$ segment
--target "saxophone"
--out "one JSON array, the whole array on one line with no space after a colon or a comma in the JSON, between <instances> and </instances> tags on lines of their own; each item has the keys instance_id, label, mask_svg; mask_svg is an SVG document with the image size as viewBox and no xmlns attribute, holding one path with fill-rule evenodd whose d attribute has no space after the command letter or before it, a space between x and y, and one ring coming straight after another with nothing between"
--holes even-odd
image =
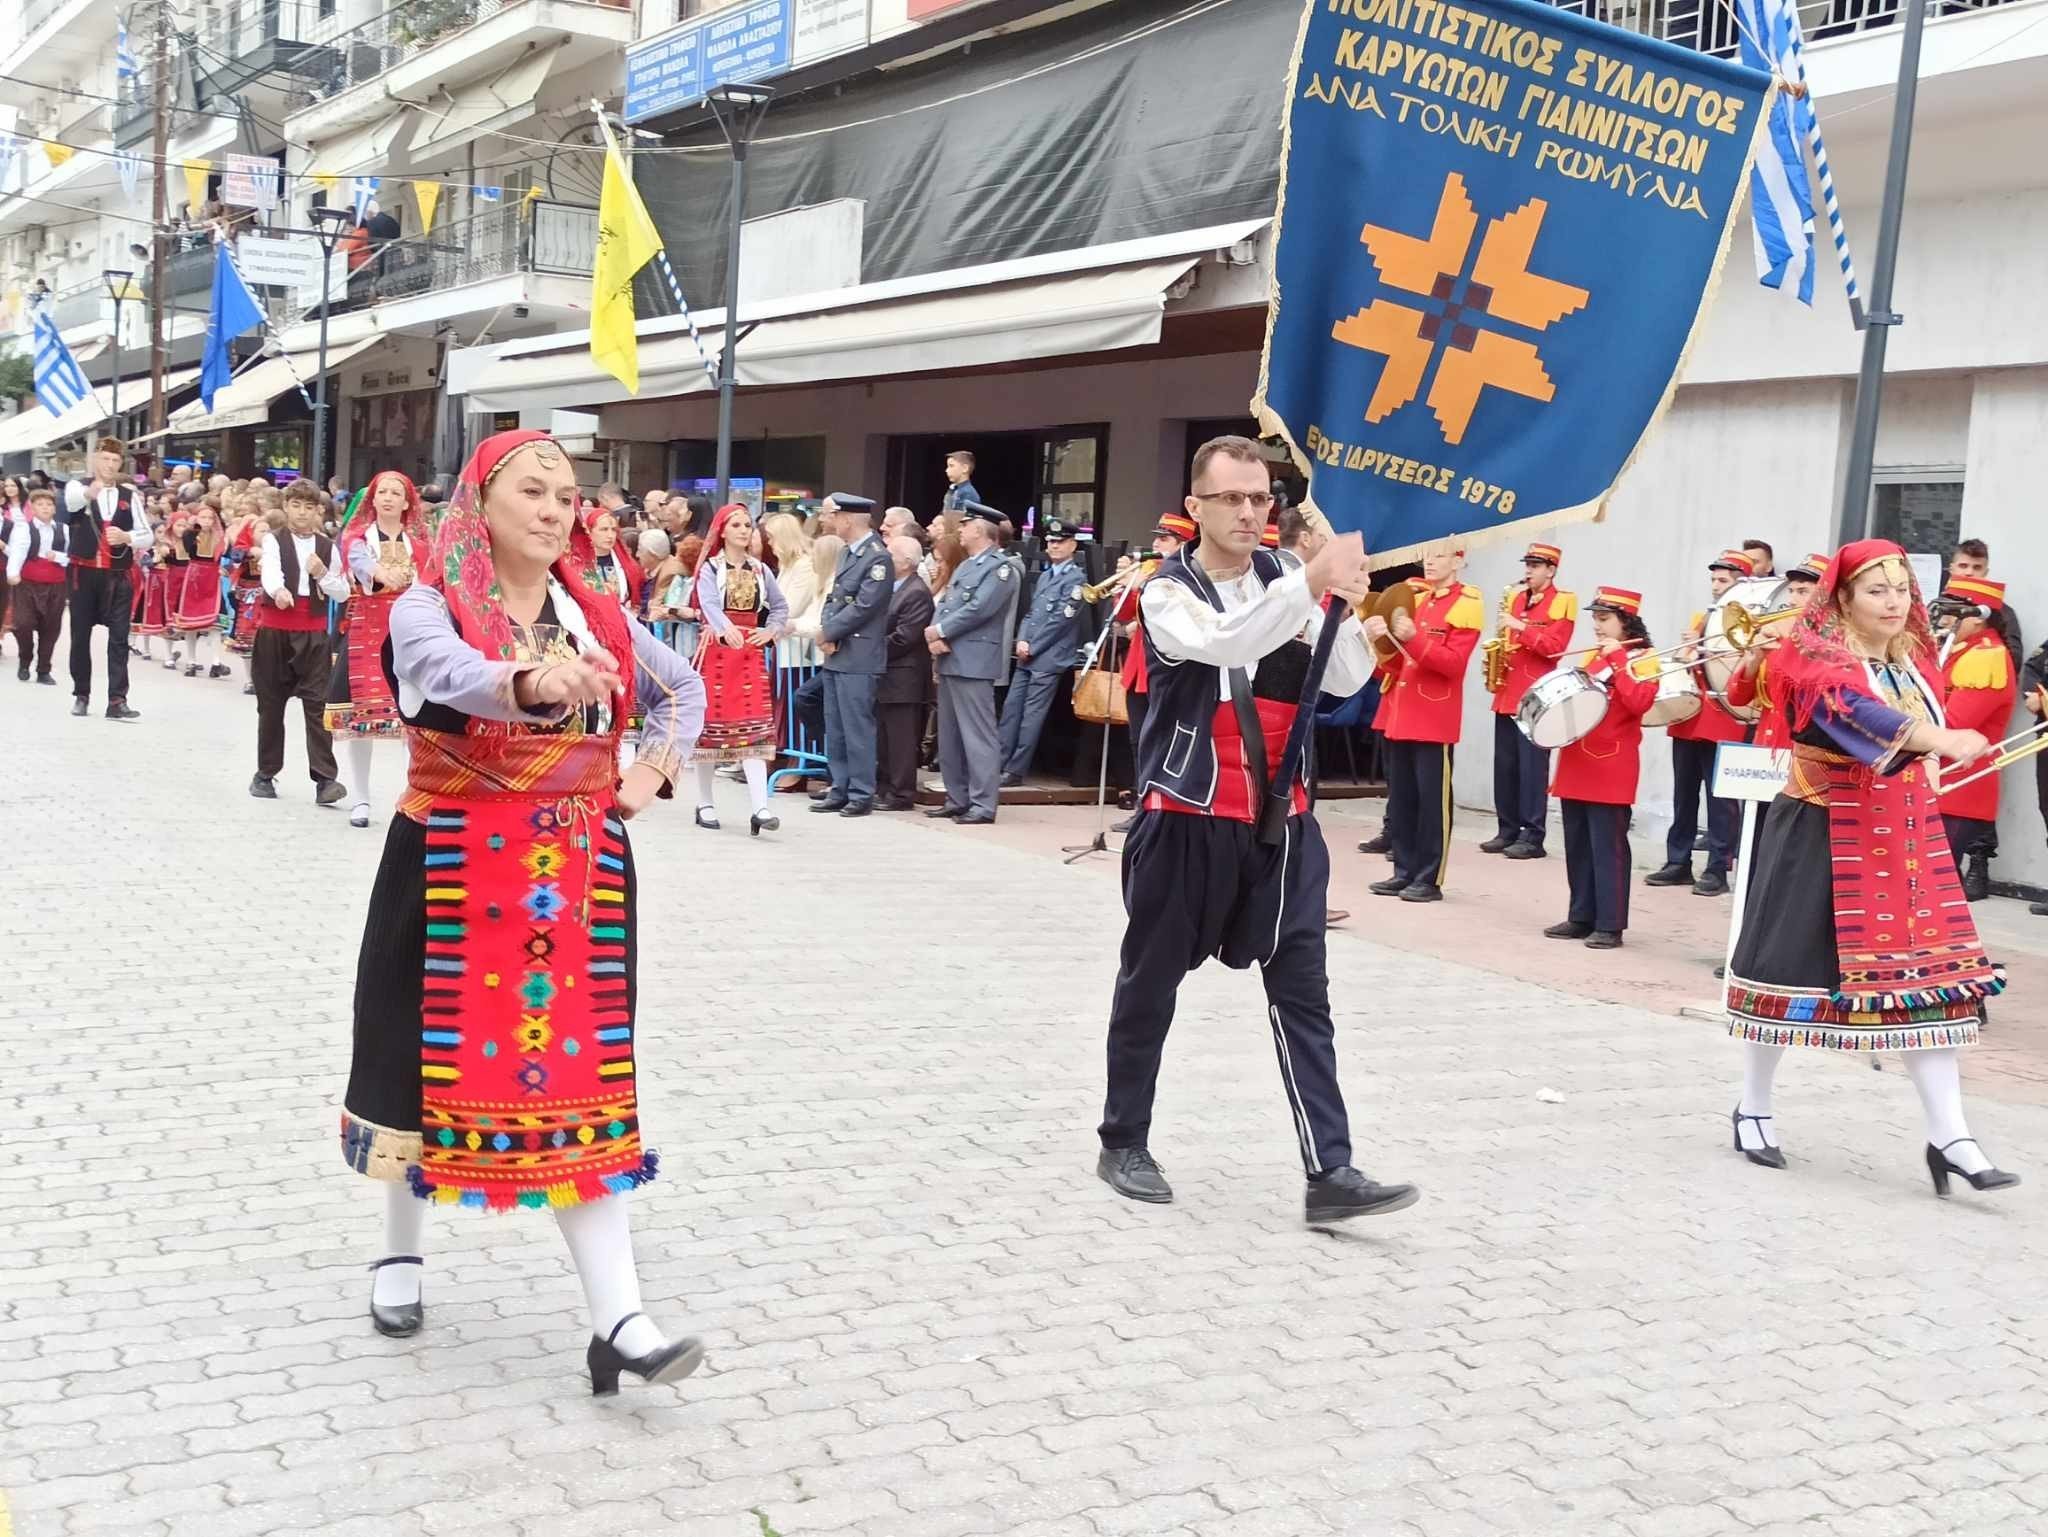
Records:
<instances>
[{"instance_id":1,"label":"saxophone","mask_svg":"<svg viewBox=\"0 0 2048 1537\"><path fill-rule=\"evenodd\" d=\"M1508 667L1508 655L1511 644L1503 622L1510 616L1512 601L1516 594L1526 590L1527 582L1511 584L1503 590L1497 609L1495 631L1483 646L1483 680L1488 693L1497 694L1506 682Z\"/></svg>"}]
</instances>

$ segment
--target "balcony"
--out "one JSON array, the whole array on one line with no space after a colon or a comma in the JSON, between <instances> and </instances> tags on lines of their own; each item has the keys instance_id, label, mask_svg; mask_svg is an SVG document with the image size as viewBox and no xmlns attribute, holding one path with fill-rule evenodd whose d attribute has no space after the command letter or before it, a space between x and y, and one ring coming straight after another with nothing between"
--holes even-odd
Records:
<instances>
[{"instance_id":1,"label":"balcony","mask_svg":"<svg viewBox=\"0 0 2048 1537\"><path fill-rule=\"evenodd\" d=\"M1721 0L1554 0L1562 8L1705 53L1731 57L1738 51L1739 35L1732 8ZM1807 43L1852 36L1898 23L1903 0L1801 0L1798 7L1802 29ZM1940 0L1930 7L1929 20L1964 16L2027 0Z\"/></svg>"},{"instance_id":2,"label":"balcony","mask_svg":"<svg viewBox=\"0 0 2048 1537\"><path fill-rule=\"evenodd\" d=\"M172 304L197 296L210 296L216 261L214 248L209 240L181 241L172 250L165 263L165 293ZM151 274L147 266L143 264L137 278L147 293Z\"/></svg>"},{"instance_id":3,"label":"balcony","mask_svg":"<svg viewBox=\"0 0 2048 1537\"><path fill-rule=\"evenodd\" d=\"M536 322L559 325L587 316L597 233L597 210L589 206L537 200L494 207L473 217L441 223L431 233L391 242L349 277L346 294L334 294L335 312L375 308L377 328L386 331L430 325L462 316L511 309Z\"/></svg>"}]
</instances>

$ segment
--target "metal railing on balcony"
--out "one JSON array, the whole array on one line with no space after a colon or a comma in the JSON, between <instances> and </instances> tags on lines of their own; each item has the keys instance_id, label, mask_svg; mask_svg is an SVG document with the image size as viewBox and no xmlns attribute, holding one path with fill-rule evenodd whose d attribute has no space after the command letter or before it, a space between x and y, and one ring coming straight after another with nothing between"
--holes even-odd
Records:
<instances>
[{"instance_id":1,"label":"metal railing on balcony","mask_svg":"<svg viewBox=\"0 0 2048 1537\"><path fill-rule=\"evenodd\" d=\"M394 5L354 28L324 39L317 58L309 54L288 96L287 111L295 112L338 95L380 75L439 42L520 3L520 0L409 0L406 4ZM629 10L633 0L593 0L610 8Z\"/></svg>"},{"instance_id":2,"label":"metal railing on balcony","mask_svg":"<svg viewBox=\"0 0 2048 1537\"><path fill-rule=\"evenodd\" d=\"M1706 53L1729 56L1738 52L1740 37L1731 7L1722 0L1553 0L1559 7ZM1900 18L1903 0L1801 0L1798 6L1802 30L1809 43L1894 25ZM1929 17L1964 14L2019 0L1934 0Z\"/></svg>"},{"instance_id":3,"label":"metal railing on balcony","mask_svg":"<svg viewBox=\"0 0 2048 1537\"><path fill-rule=\"evenodd\" d=\"M597 233L597 209L587 206L537 200L529 204L509 204L385 246L350 283L351 299L390 300L411 298L519 273L549 274L588 277L592 271Z\"/></svg>"}]
</instances>

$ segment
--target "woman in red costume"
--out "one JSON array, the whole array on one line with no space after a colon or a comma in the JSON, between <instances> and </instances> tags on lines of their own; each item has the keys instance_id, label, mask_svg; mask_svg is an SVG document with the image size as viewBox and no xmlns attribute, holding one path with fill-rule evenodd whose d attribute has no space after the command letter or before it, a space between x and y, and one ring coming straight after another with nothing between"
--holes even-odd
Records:
<instances>
[{"instance_id":1,"label":"woman in red costume","mask_svg":"<svg viewBox=\"0 0 2048 1537\"><path fill-rule=\"evenodd\" d=\"M374 475L354 503L339 540L341 559L351 588L344 621L344 655L332 670L324 723L344 746L352 827L367 828L371 819L370 779L374 744L381 739L400 739L403 730L396 703L384 673L383 655L393 604L411 584L430 547L424 509L414 484L401 472L385 471Z\"/></svg>"},{"instance_id":2,"label":"woman in red costume","mask_svg":"<svg viewBox=\"0 0 2048 1537\"><path fill-rule=\"evenodd\" d=\"M214 659L222 601L222 558L227 544L220 513L212 502L204 499L193 507L191 521L179 537L186 560L180 583L172 594L172 626L186 648L186 676L228 677L229 668Z\"/></svg>"},{"instance_id":3,"label":"woman in red costume","mask_svg":"<svg viewBox=\"0 0 2048 1537\"><path fill-rule=\"evenodd\" d=\"M712 800L714 770L721 764L740 764L750 796L750 836L779 828L779 819L768 811L767 767L777 752L776 709L768 653L789 625L789 608L777 580L760 558L749 553L755 527L744 505L732 504L718 510L703 544L690 592L704 629L697 656L708 694L706 722L694 759L697 791L696 825L715 831L719 826Z\"/></svg>"},{"instance_id":4,"label":"woman in red costume","mask_svg":"<svg viewBox=\"0 0 2048 1537\"><path fill-rule=\"evenodd\" d=\"M1756 853L1756 873L1726 983L1732 1033L1745 1040L1745 1085L1732 1117L1735 1147L1756 1164L1786 1167L1771 1119L1772 1077L1788 1045L1858 1053L1900 1052L1922 1103L1927 1129L1926 1162L1937 1193L1946 1194L1953 1174L1982 1191L2018 1184L2018 1177L1995 1168L1968 1131L1960 1091L1959 1048L1977 1041L1983 1001L2004 989L2005 977L1983 950L1959 884L1929 770L1932 757L1964 765L1987 751L1982 733L1948 727L1927 614L1902 550L1888 541L1865 539L1836 553L1796 627L1771 656L1774 708L1783 711L1792 754L1789 784L1769 807Z\"/></svg>"},{"instance_id":5,"label":"woman in red costume","mask_svg":"<svg viewBox=\"0 0 2048 1537\"><path fill-rule=\"evenodd\" d=\"M373 1264L372 1322L384 1334L409 1335L422 1327L420 1240L426 1204L553 1211L582 1280L592 1319L587 1363L594 1393L614 1393L622 1370L656 1383L686 1376L703 1358L697 1339L669 1339L643 1313L628 1224L627 1192L655 1176L656 1155L642 1143L634 1045L636 878L624 821L670 793L702 724L704 685L690 666L584 579L591 549L577 518L574 464L550 436L521 430L486 439L464 470L419 581L393 603L385 666L411 746L407 779L372 893L356 984L353 1063L340 1130L350 1168L388 1183L384 1254ZM619 774L617 742L636 695L646 699L646 727L635 763Z\"/></svg>"}]
</instances>

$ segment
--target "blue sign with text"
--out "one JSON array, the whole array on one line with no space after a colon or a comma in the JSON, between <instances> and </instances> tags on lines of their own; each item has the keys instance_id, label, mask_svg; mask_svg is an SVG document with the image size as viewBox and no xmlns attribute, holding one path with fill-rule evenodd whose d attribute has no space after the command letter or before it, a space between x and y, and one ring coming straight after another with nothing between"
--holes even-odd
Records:
<instances>
[{"instance_id":1,"label":"blue sign with text","mask_svg":"<svg viewBox=\"0 0 2048 1537\"><path fill-rule=\"evenodd\" d=\"M687 107L720 85L757 82L788 71L792 62L796 0L753 0L697 19L628 50L623 112L626 123L636 123Z\"/></svg>"}]
</instances>

